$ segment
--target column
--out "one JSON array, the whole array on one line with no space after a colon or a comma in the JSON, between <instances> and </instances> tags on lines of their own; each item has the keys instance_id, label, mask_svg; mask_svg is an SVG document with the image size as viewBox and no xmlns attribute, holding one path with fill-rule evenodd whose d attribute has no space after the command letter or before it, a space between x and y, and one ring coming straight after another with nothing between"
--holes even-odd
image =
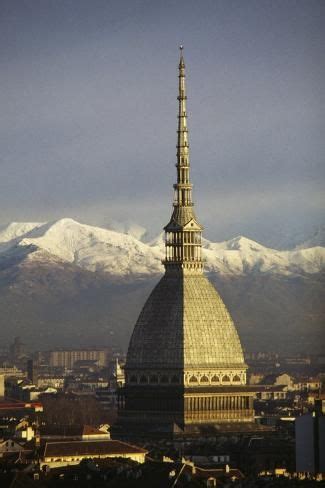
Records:
<instances>
[{"instance_id":1,"label":"column","mask_svg":"<svg viewBox=\"0 0 325 488\"><path fill-rule=\"evenodd\" d=\"M253 409L253 398L251 397L249 397L249 408L252 409Z\"/></svg>"}]
</instances>

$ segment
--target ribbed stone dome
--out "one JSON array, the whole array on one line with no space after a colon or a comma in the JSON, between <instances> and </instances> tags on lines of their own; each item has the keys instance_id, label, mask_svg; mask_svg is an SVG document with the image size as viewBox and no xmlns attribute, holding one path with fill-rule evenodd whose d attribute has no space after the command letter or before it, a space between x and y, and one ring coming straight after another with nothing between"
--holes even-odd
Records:
<instances>
[{"instance_id":1,"label":"ribbed stone dome","mask_svg":"<svg viewBox=\"0 0 325 488\"><path fill-rule=\"evenodd\" d=\"M125 385L118 397L119 410L116 431L119 435L132 436L133 431L139 436L146 435L165 439L175 435L205 435L202 426L254 421L253 394L246 386L246 366L238 334L229 313L215 288L203 274L202 243L202 227L194 214L190 173L189 146L186 103L185 65L181 46L178 82L178 104L176 181L174 185L174 195L172 216L165 228L165 257L164 262L165 274L151 293L139 316L130 341L125 368Z\"/></svg>"},{"instance_id":2,"label":"ribbed stone dome","mask_svg":"<svg viewBox=\"0 0 325 488\"><path fill-rule=\"evenodd\" d=\"M228 311L215 288L203 274L196 274L166 273L153 290L141 312L133 332L129 346L126 366L129 371L135 368L179 368L183 369L192 368L238 368L245 366L242 348L236 329Z\"/></svg>"}]
</instances>

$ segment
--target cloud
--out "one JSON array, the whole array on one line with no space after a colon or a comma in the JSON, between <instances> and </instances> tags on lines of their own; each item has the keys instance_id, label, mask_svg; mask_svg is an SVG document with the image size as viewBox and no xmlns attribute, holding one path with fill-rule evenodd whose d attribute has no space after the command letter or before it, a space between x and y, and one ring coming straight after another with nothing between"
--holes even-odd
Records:
<instances>
[{"instance_id":1,"label":"cloud","mask_svg":"<svg viewBox=\"0 0 325 488\"><path fill-rule=\"evenodd\" d=\"M61 2L39 1L23 3L5 0L0 23L0 65L3 75L0 103L5 116L0 121L0 221L50 219L68 215L95 223L105 222L107 217L134 221L157 230L168 219L175 171L177 64L177 44L184 42L188 80L188 102L192 171L198 209L212 236L234 232L260 234L270 239L276 230L287 226L293 230L300 220L302 227L321 222L320 211L322 204L319 187L324 178L323 160L324 80L325 65L322 49L324 34L322 20L323 2L304 3L304 7L282 4L276 8L270 2L205 2L204 9L195 2L130 2L77 1ZM269 238L263 214L270 223Z\"/></svg>"}]
</instances>

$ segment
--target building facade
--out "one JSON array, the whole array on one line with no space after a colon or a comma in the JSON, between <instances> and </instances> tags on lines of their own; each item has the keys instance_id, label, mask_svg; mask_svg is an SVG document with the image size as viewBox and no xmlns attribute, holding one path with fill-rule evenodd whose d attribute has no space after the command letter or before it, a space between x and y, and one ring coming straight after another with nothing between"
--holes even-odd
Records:
<instances>
[{"instance_id":1,"label":"building facade","mask_svg":"<svg viewBox=\"0 0 325 488\"><path fill-rule=\"evenodd\" d=\"M194 213L190 175L189 146L186 103L185 64L181 47L179 68L177 149L177 180L174 186L173 216L165 227L165 274L150 295L140 314L130 341L125 368L125 387L121 396L118 425L131 429L143 424L147 430L168 429L190 430L194 426L211 425L223 423L245 423L253 421L253 394L246 385L246 366L240 341L232 319L218 292L203 273L202 242L202 228Z\"/></svg>"},{"instance_id":2,"label":"building facade","mask_svg":"<svg viewBox=\"0 0 325 488\"><path fill-rule=\"evenodd\" d=\"M325 474L325 417L321 412L315 411L312 413L308 413L296 418L295 423L296 460L296 471L300 473L309 473L314 475L320 473Z\"/></svg>"},{"instance_id":3,"label":"building facade","mask_svg":"<svg viewBox=\"0 0 325 488\"><path fill-rule=\"evenodd\" d=\"M70 369L73 369L74 365L77 361L82 361L91 360L96 361L99 367L103 367L107 366L109 354L109 350L102 348L104 349L61 349L48 351L44 354L48 363L52 367L58 367Z\"/></svg>"}]
</instances>

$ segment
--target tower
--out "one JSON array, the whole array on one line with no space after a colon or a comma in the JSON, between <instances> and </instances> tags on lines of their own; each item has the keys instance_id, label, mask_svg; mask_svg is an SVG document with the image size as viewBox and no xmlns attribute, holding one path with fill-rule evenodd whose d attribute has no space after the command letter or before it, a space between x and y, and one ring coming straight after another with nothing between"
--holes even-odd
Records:
<instances>
[{"instance_id":1,"label":"tower","mask_svg":"<svg viewBox=\"0 0 325 488\"><path fill-rule=\"evenodd\" d=\"M179 62L178 101L177 156L176 164L177 180L174 186L174 198L172 215L165 229L165 273L150 295L141 312L130 340L125 368L125 386L121 396L118 425L130 431L143 428L147 432L163 432L175 430L188 432L206 425L249 422L253 420L253 397L246 386L246 366L240 341L234 324L219 294L203 273L202 246L202 227L195 216L190 175L189 141L187 124L185 66L182 47Z\"/></svg>"},{"instance_id":2,"label":"tower","mask_svg":"<svg viewBox=\"0 0 325 488\"><path fill-rule=\"evenodd\" d=\"M311 413L307 413L295 419L295 439L296 461L296 471L302 473L309 473L315 475L319 473L325 473L325 415L323 415L319 404L318 409Z\"/></svg>"},{"instance_id":3,"label":"tower","mask_svg":"<svg viewBox=\"0 0 325 488\"><path fill-rule=\"evenodd\" d=\"M38 386L38 366L37 362L33 359L28 359L27 362L27 376L30 381L35 385Z\"/></svg>"}]
</instances>

